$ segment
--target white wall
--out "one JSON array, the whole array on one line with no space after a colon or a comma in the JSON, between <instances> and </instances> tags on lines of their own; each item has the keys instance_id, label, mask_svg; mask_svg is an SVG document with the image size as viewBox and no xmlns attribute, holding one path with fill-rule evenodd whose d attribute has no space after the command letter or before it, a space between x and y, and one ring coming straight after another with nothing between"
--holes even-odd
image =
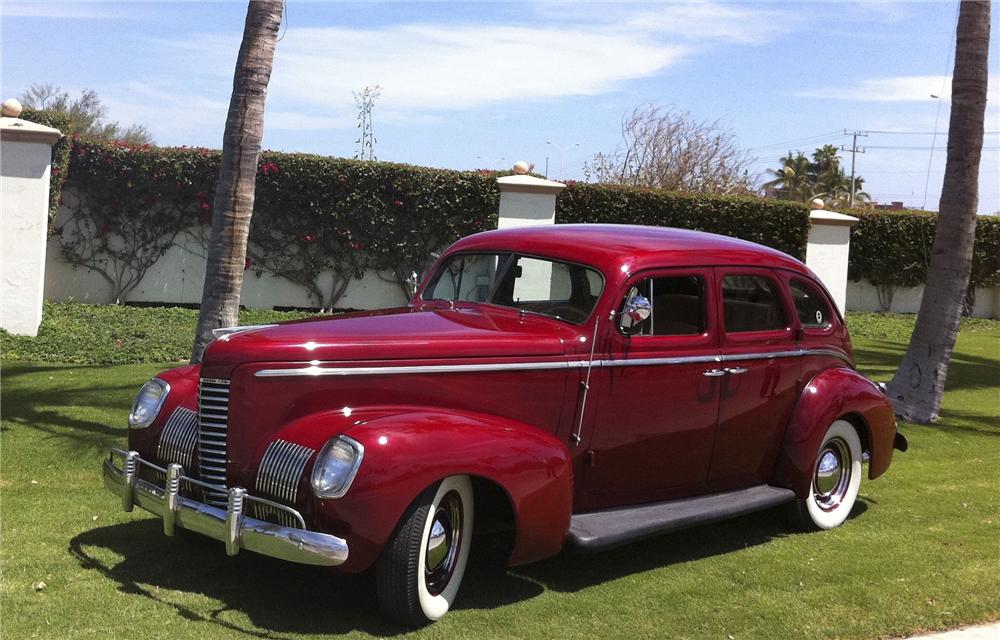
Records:
<instances>
[{"instance_id":1,"label":"white wall","mask_svg":"<svg viewBox=\"0 0 1000 640\"><path fill-rule=\"evenodd\" d=\"M36 336L42 317L43 287L49 200L49 185L51 154L51 143L5 139L0 142L0 273L0 315L2 328L14 334Z\"/></svg>"},{"instance_id":2,"label":"white wall","mask_svg":"<svg viewBox=\"0 0 1000 640\"><path fill-rule=\"evenodd\" d=\"M858 282L847 282L847 304L849 310L858 311L879 312L883 310L879 295L876 287L867 281L863 280ZM1000 319L1000 288L977 288L973 316L979 317ZM910 288L896 288L892 296L890 311L898 313L917 313L923 293L923 285Z\"/></svg>"},{"instance_id":3,"label":"white wall","mask_svg":"<svg viewBox=\"0 0 1000 640\"><path fill-rule=\"evenodd\" d=\"M149 271L138 287L130 295L128 301L175 304L200 304L205 266L205 251L200 240L182 236L181 242L169 250ZM95 273L83 268L74 268L64 261L57 239L49 239L45 271L45 299L56 301L72 300L102 304L113 303L111 286ZM240 303L252 308L293 307L308 308L318 306L303 288L288 281L265 274L259 278L251 270L246 273ZM375 272L368 272L362 280L352 282L343 298L336 304L340 308L376 309L406 304L407 298L395 283L381 279ZM848 310L877 311L881 310L875 288L867 282L847 282L845 261L843 268L827 278L841 278ZM817 261L825 257L838 260L846 260L841 234L835 233L833 238L824 238L827 227L814 228L820 235L811 236L809 248L813 270ZM1000 289L977 289L976 316L1000 318ZM891 311L916 314L923 287L896 290ZM68 211L62 206L57 217L57 226L65 222ZM533 194L517 193L516 205L526 205L522 198ZM71 202L74 196L71 189L64 193L64 202ZM846 225L832 228L847 231ZM833 256L825 255L825 251L833 251Z\"/></svg>"},{"instance_id":4,"label":"white wall","mask_svg":"<svg viewBox=\"0 0 1000 640\"><path fill-rule=\"evenodd\" d=\"M175 244L147 272L137 287L127 295L127 302L142 302L176 304L200 304L206 265L206 251L202 240L192 234L182 233ZM63 257L58 238L49 239L45 271L44 294L46 300L59 301L74 300L80 302L103 304L114 303L112 286L96 272L86 268L68 264ZM307 308L319 306L303 287L265 272L259 278L251 268L245 272L240 303L249 308L296 307ZM337 307L365 309L404 305L409 301L395 282L380 278L377 273L369 271L363 279L352 281L345 294L337 303ZM75 195L71 189L63 194L63 205L57 213L56 227L65 226L70 213L66 204L74 202ZM319 285L329 291L333 273L322 274Z\"/></svg>"}]
</instances>

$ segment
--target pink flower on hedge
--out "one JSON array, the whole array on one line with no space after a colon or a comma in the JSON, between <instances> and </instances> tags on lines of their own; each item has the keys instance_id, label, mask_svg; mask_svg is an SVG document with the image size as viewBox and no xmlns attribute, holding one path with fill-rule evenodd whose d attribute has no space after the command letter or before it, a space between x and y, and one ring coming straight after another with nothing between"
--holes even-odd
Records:
<instances>
[{"instance_id":1,"label":"pink flower on hedge","mask_svg":"<svg viewBox=\"0 0 1000 640\"><path fill-rule=\"evenodd\" d=\"M393 201L393 205L397 207L402 207L404 203L401 200L397 199Z\"/></svg>"},{"instance_id":2,"label":"pink flower on hedge","mask_svg":"<svg viewBox=\"0 0 1000 640\"><path fill-rule=\"evenodd\" d=\"M280 169L278 165L272 162L267 162L262 164L260 168L260 172L264 175L277 175L280 173Z\"/></svg>"},{"instance_id":3,"label":"pink flower on hedge","mask_svg":"<svg viewBox=\"0 0 1000 640\"><path fill-rule=\"evenodd\" d=\"M201 202L201 209L206 211L210 209L211 205L207 202Z\"/></svg>"},{"instance_id":4,"label":"pink flower on hedge","mask_svg":"<svg viewBox=\"0 0 1000 640\"><path fill-rule=\"evenodd\" d=\"M245 263L244 270L248 270L252 267L253 263L251 259L249 258L245 258Z\"/></svg>"},{"instance_id":5,"label":"pink flower on hedge","mask_svg":"<svg viewBox=\"0 0 1000 640\"><path fill-rule=\"evenodd\" d=\"M354 250L358 252L361 248L361 243L355 240L356 241L351 241L349 246Z\"/></svg>"},{"instance_id":6,"label":"pink flower on hedge","mask_svg":"<svg viewBox=\"0 0 1000 640\"><path fill-rule=\"evenodd\" d=\"M306 234L302 236L302 238L305 242L313 242L316 240L316 236L312 234Z\"/></svg>"}]
</instances>

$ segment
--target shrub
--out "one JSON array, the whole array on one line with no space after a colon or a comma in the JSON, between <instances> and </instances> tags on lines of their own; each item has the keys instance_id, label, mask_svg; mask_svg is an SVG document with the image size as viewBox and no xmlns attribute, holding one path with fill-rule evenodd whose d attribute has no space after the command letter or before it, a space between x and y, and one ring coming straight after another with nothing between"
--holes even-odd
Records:
<instances>
[{"instance_id":1,"label":"shrub","mask_svg":"<svg viewBox=\"0 0 1000 640\"><path fill-rule=\"evenodd\" d=\"M889 308L894 290L899 287L912 287L924 283L931 254L938 217L936 213L920 211L880 211L857 210L849 212L860 219L852 229L849 265L849 278L855 281L866 279L876 286L883 309ZM969 295L974 295L975 288L1000 285L1000 218L979 216L977 222Z\"/></svg>"},{"instance_id":2,"label":"shrub","mask_svg":"<svg viewBox=\"0 0 1000 640\"><path fill-rule=\"evenodd\" d=\"M644 189L576 183L569 185L558 198L556 216L559 223L582 222L616 223L674 227L703 231L740 238L775 248L800 260L804 260L809 227L809 210L804 204L787 201L771 200L741 196L697 195Z\"/></svg>"},{"instance_id":3,"label":"shrub","mask_svg":"<svg viewBox=\"0 0 1000 640\"><path fill-rule=\"evenodd\" d=\"M389 163L338 159L305 154L266 152L261 155L248 249L248 268L277 275L306 288L320 308L334 308L352 278L360 278L369 268L397 283L405 291L408 274L424 269L431 253L463 236L495 227L500 195L494 171L460 172ZM184 232L206 245L220 156L217 150L140 146L77 140L71 155L70 184L76 197L66 202L67 222L55 230L67 261L97 271L113 286L115 297L123 301L149 268ZM559 199L558 222L615 222L669 226L717 232L769 245L802 259L808 230L808 210L801 204L745 198L689 195L573 183ZM319 275L333 271L333 284L324 288Z\"/></svg>"}]
</instances>

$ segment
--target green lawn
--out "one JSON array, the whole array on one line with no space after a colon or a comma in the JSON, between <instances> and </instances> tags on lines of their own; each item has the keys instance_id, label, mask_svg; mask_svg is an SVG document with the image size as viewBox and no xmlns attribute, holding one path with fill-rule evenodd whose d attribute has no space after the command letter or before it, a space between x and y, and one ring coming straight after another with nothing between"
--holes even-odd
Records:
<instances>
[{"instance_id":1,"label":"green lawn","mask_svg":"<svg viewBox=\"0 0 1000 640\"><path fill-rule=\"evenodd\" d=\"M863 484L857 514L840 529L821 533L794 533L774 511L665 536L593 557L567 555L504 573L482 564L471 566L455 610L440 622L413 634L430 638L599 638L604 636L674 638L882 638L1000 618L1000 322L978 322L963 329L952 364L942 421L935 426L902 425L911 445L881 480ZM227 559L220 543L189 536L163 537L160 522L138 512L126 515L100 482L100 462L107 448L124 442L126 414L134 393L144 380L168 364L63 365L5 360L2 374L2 424L0 482L1 638L295 638L393 636L405 631L380 620L366 578L335 577L322 570L289 565L249 554ZM884 380L901 358L910 321L893 317L851 316L860 368Z\"/></svg>"}]
</instances>

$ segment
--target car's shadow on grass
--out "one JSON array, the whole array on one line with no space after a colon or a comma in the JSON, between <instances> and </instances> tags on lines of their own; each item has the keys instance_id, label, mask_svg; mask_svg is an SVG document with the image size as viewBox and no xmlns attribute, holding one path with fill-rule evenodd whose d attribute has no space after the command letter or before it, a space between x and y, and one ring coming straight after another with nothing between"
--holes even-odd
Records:
<instances>
[{"instance_id":1,"label":"car's shadow on grass","mask_svg":"<svg viewBox=\"0 0 1000 640\"><path fill-rule=\"evenodd\" d=\"M283 634L340 634L358 630L384 637L410 631L385 620L378 611L372 575L344 576L323 568L294 565L250 553L226 557L221 543L194 535L163 536L160 520L145 519L86 531L70 540L69 551L85 569L97 571L116 583L121 592L141 596L173 609L184 619L211 623L254 637L276 638ZM794 533L778 508L761 513L654 538L602 553L587 555L567 553L536 564L504 570L500 555L489 539L481 540L470 562L455 610L493 609L537 597L547 590L568 593L662 567L742 550ZM851 515L855 517L868 508L860 500Z\"/></svg>"}]
</instances>

